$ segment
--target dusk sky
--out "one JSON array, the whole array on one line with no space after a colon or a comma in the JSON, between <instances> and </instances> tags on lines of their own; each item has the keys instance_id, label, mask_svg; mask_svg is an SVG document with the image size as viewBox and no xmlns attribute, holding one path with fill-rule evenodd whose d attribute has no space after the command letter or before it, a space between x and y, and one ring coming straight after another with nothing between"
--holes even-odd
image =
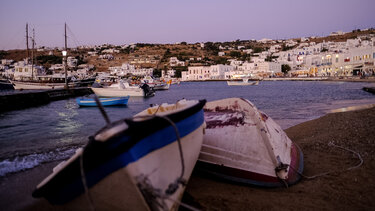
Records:
<instances>
[{"instance_id":1,"label":"dusk sky","mask_svg":"<svg viewBox=\"0 0 375 211\"><path fill-rule=\"evenodd\" d=\"M190 43L213 41L217 42L232 41L238 39L244 40L268 38L273 39L283 39L314 36L326 36L332 32L340 30L346 32L356 29L375 28L375 0L232 0L105 0L66 0L62 1L54 0L0 0L0 50L26 48L25 39L25 24L29 23L31 37L32 28L35 28L36 46L60 47L64 45L64 21L68 26L68 47L75 47L81 45L97 45L108 43L116 45L134 43L172 43L184 41Z\"/></svg>"}]
</instances>

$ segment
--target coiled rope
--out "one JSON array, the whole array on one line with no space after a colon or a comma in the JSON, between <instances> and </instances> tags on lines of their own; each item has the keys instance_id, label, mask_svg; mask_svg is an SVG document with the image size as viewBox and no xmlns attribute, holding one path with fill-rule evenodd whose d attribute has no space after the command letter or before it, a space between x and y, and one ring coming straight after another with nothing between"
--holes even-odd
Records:
<instances>
[{"instance_id":1,"label":"coiled rope","mask_svg":"<svg viewBox=\"0 0 375 211\"><path fill-rule=\"evenodd\" d=\"M357 152L353 150L337 145L332 142L329 142L328 145L329 146L338 148L351 152L357 156L360 161L357 165L353 166L347 168L342 170L330 171L326 172L311 176L304 175L302 172L300 172L291 166L289 167L301 176L306 179L315 179L315 178L324 176L330 174L335 173L339 173L352 170L357 168L361 166L363 164L363 160L360 154ZM296 143L296 145L300 150L300 148Z\"/></svg>"}]
</instances>

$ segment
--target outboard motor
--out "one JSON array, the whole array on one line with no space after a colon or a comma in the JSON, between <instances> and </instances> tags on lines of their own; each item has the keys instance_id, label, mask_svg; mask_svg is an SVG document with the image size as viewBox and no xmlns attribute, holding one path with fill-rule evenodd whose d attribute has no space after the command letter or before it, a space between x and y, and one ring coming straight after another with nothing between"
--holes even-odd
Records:
<instances>
[{"instance_id":1,"label":"outboard motor","mask_svg":"<svg viewBox=\"0 0 375 211\"><path fill-rule=\"evenodd\" d=\"M141 85L140 88L142 88L144 91L144 96L146 97L150 97L155 95L155 91L148 85L145 83Z\"/></svg>"}]
</instances>

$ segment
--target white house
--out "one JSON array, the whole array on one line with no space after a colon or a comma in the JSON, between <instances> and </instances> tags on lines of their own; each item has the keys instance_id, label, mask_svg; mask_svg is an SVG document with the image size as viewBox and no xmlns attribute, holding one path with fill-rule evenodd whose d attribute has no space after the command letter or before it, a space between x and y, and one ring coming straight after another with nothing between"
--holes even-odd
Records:
<instances>
[{"instance_id":1,"label":"white house","mask_svg":"<svg viewBox=\"0 0 375 211\"><path fill-rule=\"evenodd\" d=\"M170 57L170 59L169 63L171 67L178 66L185 66L185 62L184 61L180 61L176 58L178 57Z\"/></svg>"}]
</instances>

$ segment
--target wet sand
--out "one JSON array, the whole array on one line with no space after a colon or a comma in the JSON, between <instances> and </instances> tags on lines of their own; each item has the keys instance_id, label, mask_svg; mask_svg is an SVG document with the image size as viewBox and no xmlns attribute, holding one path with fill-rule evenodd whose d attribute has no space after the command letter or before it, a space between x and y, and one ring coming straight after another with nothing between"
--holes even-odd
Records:
<instances>
[{"instance_id":1,"label":"wet sand","mask_svg":"<svg viewBox=\"0 0 375 211\"><path fill-rule=\"evenodd\" d=\"M330 171L338 171L334 173L312 179L304 178L297 184L288 188L262 188L251 186L246 186L208 177L195 172L188 183L183 201L199 209L206 210L371 210L375 209L375 107L363 110L329 114L320 118L297 125L286 130L289 137L300 146L304 154L304 160L305 168L303 174L308 176L315 175ZM32 198L31 193L37 184L50 173L52 169L58 162L41 165L33 169L0 178L0 210L56 210L45 201ZM329 142L359 152L364 162L360 167L348 171L344 170L358 164L359 160L353 153L328 145Z\"/></svg>"}]
</instances>

